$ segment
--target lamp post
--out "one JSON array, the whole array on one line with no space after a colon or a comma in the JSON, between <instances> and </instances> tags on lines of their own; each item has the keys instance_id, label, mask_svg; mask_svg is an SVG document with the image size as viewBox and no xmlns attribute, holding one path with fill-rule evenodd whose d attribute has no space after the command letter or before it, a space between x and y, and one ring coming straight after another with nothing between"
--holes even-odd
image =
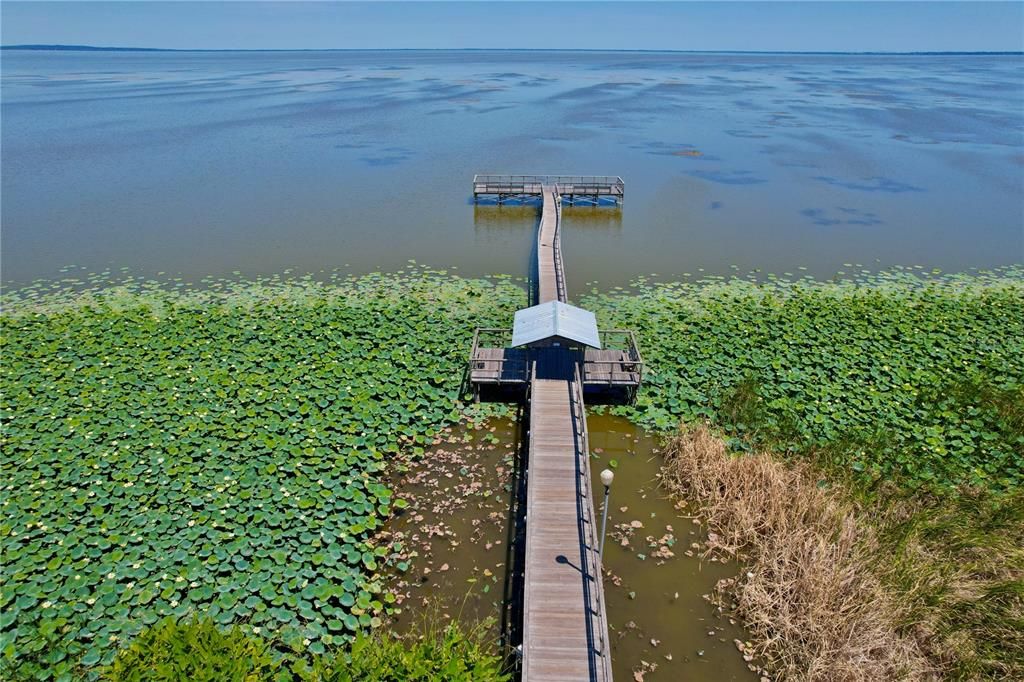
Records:
<instances>
[{"instance_id":1,"label":"lamp post","mask_svg":"<svg viewBox=\"0 0 1024 682\"><path fill-rule=\"evenodd\" d=\"M604 486L604 493L603 514L601 530L601 537L599 549L599 555L603 558L603 550L605 539L609 500L610 488L614 478L614 473L609 469L604 469L600 474L601 481Z\"/></svg>"}]
</instances>

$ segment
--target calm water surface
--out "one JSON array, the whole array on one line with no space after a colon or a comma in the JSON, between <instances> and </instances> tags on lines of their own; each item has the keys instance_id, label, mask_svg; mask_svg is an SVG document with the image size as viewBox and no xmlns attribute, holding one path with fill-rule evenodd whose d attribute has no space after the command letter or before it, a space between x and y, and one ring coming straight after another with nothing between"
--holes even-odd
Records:
<instances>
[{"instance_id":1,"label":"calm water surface","mask_svg":"<svg viewBox=\"0 0 1024 682\"><path fill-rule=\"evenodd\" d=\"M9 284L59 276L61 266L75 264L92 271L129 266L139 274L180 273L186 278L348 268L354 271L397 268L409 259L467 274L526 272L535 210L473 206L469 190L474 172L618 173L628 184L623 210L568 210L565 237L567 275L578 293L593 279L609 287L643 274L726 273L739 269L831 275L846 263L919 265L954 270L1024 261L1024 60L1018 56L890 56L398 51L394 52L154 53L4 52L2 62L2 279Z\"/></svg>"},{"instance_id":2,"label":"calm water surface","mask_svg":"<svg viewBox=\"0 0 1024 682\"><path fill-rule=\"evenodd\" d=\"M593 455L591 466L593 490L602 491L598 472L616 461L604 561L608 574L604 581L614 679L634 680L634 673L646 671L644 680L690 680L696 682L757 681L733 642L750 636L705 599L720 579L739 575L740 566L700 560L697 546L706 536L687 510L678 508L660 487L659 473L662 461L655 438L621 417L591 414L587 418ZM493 618L493 639L498 640L503 600L510 595L509 510L512 493L514 453L523 447L521 430L509 419L492 419L485 428L452 430L452 440L429 450L397 488L411 503L409 509L393 518L386 530L411 553L408 571L397 573L391 584L403 610L391 625L398 631L418 634L453 617L465 625Z\"/></svg>"}]
</instances>

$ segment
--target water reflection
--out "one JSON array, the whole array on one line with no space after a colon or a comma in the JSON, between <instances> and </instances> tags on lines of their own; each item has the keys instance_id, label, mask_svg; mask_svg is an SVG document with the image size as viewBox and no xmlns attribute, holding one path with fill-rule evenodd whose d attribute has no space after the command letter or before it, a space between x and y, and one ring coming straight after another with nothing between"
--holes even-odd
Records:
<instances>
[{"instance_id":1,"label":"water reflection","mask_svg":"<svg viewBox=\"0 0 1024 682\"><path fill-rule=\"evenodd\" d=\"M474 228L479 232L483 230L505 230L512 229L517 230L534 229L539 221L541 210L539 202L529 203L505 203L500 205L496 203L488 204L481 203L475 204L473 210Z\"/></svg>"},{"instance_id":2,"label":"water reflection","mask_svg":"<svg viewBox=\"0 0 1024 682\"><path fill-rule=\"evenodd\" d=\"M522 231L535 229L541 216L541 207L538 201L531 202L476 204L473 211L474 227L477 232L492 230L511 230ZM590 231L621 231L623 226L623 207L606 205L598 206L563 206L563 226L568 230L584 229Z\"/></svg>"},{"instance_id":3,"label":"water reflection","mask_svg":"<svg viewBox=\"0 0 1024 682\"><path fill-rule=\"evenodd\" d=\"M567 231L581 229L589 232L596 231L619 232L623 227L623 206L610 207L604 204L603 206L568 206L563 208L563 222Z\"/></svg>"}]
</instances>

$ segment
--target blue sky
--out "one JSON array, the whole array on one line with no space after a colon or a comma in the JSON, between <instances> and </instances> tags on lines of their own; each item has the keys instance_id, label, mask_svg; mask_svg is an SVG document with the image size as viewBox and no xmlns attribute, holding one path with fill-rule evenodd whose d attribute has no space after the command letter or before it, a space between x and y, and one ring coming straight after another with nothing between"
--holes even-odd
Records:
<instances>
[{"instance_id":1,"label":"blue sky","mask_svg":"<svg viewBox=\"0 0 1024 682\"><path fill-rule=\"evenodd\" d=\"M89 0L58 2L4 0L0 5L2 44L50 43L150 47L223 49L364 48L509 48L846 51L1024 51L1024 2L769 2L644 2L625 0L610 2L217 2L151 1L97 2Z\"/></svg>"}]
</instances>

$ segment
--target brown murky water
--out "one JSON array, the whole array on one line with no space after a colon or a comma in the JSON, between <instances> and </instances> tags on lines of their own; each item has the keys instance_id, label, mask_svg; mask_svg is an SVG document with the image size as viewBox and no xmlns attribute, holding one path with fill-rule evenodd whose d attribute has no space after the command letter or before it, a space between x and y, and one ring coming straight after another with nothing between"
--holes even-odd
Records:
<instances>
[{"instance_id":1,"label":"brown murky water","mask_svg":"<svg viewBox=\"0 0 1024 682\"><path fill-rule=\"evenodd\" d=\"M588 419L593 457L594 489L600 491L599 471L615 462L605 553L605 585L615 678L621 680L756 680L732 640L746 638L742 629L720 613L704 598L719 579L737 574L739 567L700 559L693 544L703 539L701 529L659 489L660 460L655 439L623 418L592 414ZM414 501L389 527L410 554L407 570L399 576L395 586L403 609L392 624L400 632L419 631L425 617L476 623L492 617L494 638L500 640L505 597L513 588L508 582L510 505L512 501L519 427L512 419L493 419L486 425L451 430L447 441L435 447L411 468L399 490Z\"/></svg>"},{"instance_id":2,"label":"brown murky water","mask_svg":"<svg viewBox=\"0 0 1024 682\"><path fill-rule=\"evenodd\" d=\"M393 621L394 628L401 632L416 631L423 625L423 614L479 623L493 616L496 639L500 630L509 552L510 503L518 430L517 422L507 419L495 419L485 426L450 429L446 442L429 449L396 487L400 496L410 501L409 507L390 522L386 531L393 533L392 540L402 542L408 557L408 569L398 574L394 583L398 604L403 610Z\"/></svg>"}]
</instances>

